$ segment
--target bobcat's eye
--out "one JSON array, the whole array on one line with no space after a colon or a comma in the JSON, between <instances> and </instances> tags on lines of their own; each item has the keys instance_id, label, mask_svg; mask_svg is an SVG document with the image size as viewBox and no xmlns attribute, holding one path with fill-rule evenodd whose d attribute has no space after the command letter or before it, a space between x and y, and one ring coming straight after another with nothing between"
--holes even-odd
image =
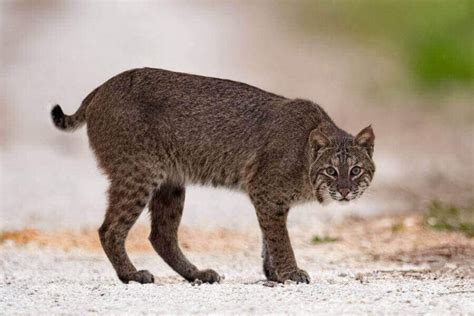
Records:
<instances>
[{"instance_id":1,"label":"bobcat's eye","mask_svg":"<svg viewBox=\"0 0 474 316\"><path fill-rule=\"evenodd\" d=\"M350 172L352 176L356 176L360 174L361 172L361 168L356 166L357 167L353 167Z\"/></svg>"},{"instance_id":2,"label":"bobcat's eye","mask_svg":"<svg viewBox=\"0 0 474 316\"><path fill-rule=\"evenodd\" d=\"M336 176L337 174L337 170L336 172L335 168L331 167L329 167L326 169L326 173L330 176Z\"/></svg>"}]
</instances>

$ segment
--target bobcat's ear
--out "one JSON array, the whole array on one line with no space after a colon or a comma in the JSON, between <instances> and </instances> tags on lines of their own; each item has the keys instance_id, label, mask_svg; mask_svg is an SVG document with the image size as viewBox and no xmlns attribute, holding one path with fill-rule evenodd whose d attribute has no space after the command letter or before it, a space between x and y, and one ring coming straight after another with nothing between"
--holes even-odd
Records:
<instances>
[{"instance_id":1,"label":"bobcat's ear","mask_svg":"<svg viewBox=\"0 0 474 316\"><path fill-rule=\"evenodd\" d=\"M309 138L309 142L311 150L315 153L320 150L320 149L329 145L330 141L328 137L318 129L316 129L311 131Z\"/></svg>"},{"instance_id":2,"label":"bobcat's ear","mask_svg":"<svg viewBox=\"0 0 474 316\"><path fill-rule=\"evenodd\" d=\"M374 145L375 135L371 126L372 125L369 125L358 133L355 138L355 142L359 145L365 147L368 151L370 156L372 156L373 150Z\"/></svg>"}]
</instances>

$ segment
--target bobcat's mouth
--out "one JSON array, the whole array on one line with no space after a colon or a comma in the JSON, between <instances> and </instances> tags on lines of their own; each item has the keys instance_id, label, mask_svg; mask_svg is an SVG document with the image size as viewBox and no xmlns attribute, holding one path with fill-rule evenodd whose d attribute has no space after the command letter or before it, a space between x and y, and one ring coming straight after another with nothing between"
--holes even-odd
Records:
<instances>
[{"instance_id":1,"label":"bobcat's mouth","mask_svg":"<svg viewBox=\"0 0 474 316\"><path fill-rule=\"evenodd\" d=\"M341 195L339 192L329 192L329 194L333 200L338 201L336 202L342 203L344 204L356 199L359 196L353 192L351 192L346 196Z\"/></svg>"}]
</instances>

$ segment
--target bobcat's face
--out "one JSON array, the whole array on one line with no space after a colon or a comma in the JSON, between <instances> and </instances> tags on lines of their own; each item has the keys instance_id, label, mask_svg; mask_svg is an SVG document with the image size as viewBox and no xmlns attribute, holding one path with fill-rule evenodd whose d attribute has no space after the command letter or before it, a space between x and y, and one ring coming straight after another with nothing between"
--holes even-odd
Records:
<instances>
[{"instance_id":1,"label":"bobcat's face","mask_svg":"<svg viewBox=\"0 0 474 316\"><path fill-rule=\"evenodd\" d=\"M367 188L372 180L375 171L375 167L372 157L374 141L375 136L370 126L361 131L355 138L349 135L331 139L317 130L312 131L310 137L310 143L312 154L312 159L310 169L310 173L311 185L318 201L322 203L327 202L331 199L341 202L353 200L361 196Z\"/></svg>"}]
</instances>

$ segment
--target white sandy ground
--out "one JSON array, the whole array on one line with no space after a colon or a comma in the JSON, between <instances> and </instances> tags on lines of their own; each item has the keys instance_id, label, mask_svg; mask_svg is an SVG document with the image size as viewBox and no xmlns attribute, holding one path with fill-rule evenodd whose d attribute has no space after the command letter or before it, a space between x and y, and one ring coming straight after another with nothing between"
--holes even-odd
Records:
<instances>
[{"instance_id":1,"label":"white sandy ground","mask_svg":"<svg viewBox=\"0 0 474 316\"><path fill-rule=\"evenodd\" d=\"M150 252L132 252L131 257L139 269L148 269L155 274L156 284L141 285L136 283L126 285L119 282L103 253L77 250L67 252L50 248L41 248L35 245L18 246L8 242L0 246L0 313L54 314L63 313L72 314L105 313L113 314L186 313L322 313L337 314L341 313L454 314L474 314L474 286L471 279L462 278L447 274L425 273L427 267L377 263L362 263L354 258L331 252L327 255L317 251L296 249L300 265L308 271L312 278L312 283L308 285L287 284L270 287L264 285L257 250L231 253L188 253L191 260L201 267L210 267L225 275L225 280L219 285L192 285L184 281L166 266L159 257Z\"/></svg>"}]
</instances>

